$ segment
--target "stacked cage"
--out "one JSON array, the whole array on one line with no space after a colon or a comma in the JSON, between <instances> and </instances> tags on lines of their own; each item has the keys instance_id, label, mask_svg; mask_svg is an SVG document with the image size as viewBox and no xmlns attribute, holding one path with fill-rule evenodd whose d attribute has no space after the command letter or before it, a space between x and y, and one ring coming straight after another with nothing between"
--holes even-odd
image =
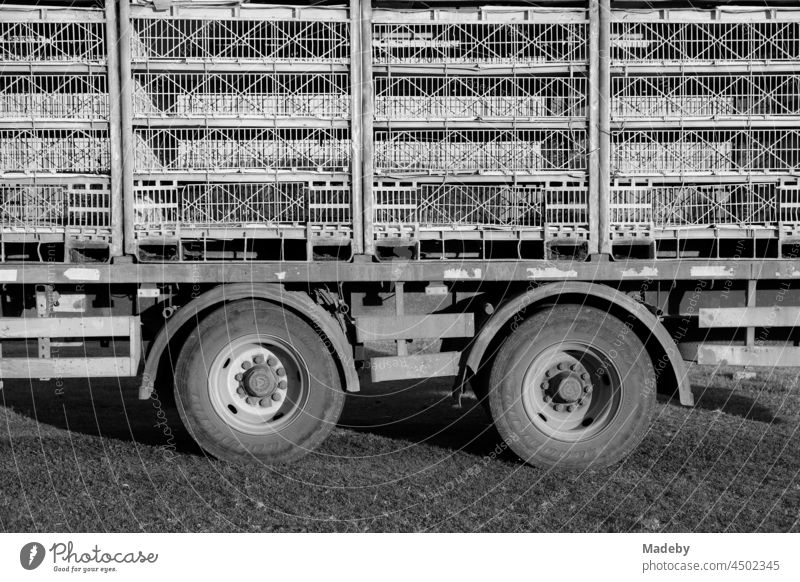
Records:
<instances>
[{"instance_id":1,"label":"stacked cage","mask_svg":"<svg viewBox=\"0 0 800 582\"><path fill-rule=\"evenodd\" d=\"M105 12L101 9L68 9L49 7L4 6L0 12L0 261L43 261L47 262L108 260L111 245L109 125L109 102Z\"/></svg>"},{"instance_id":2,"label":"stacked cage","mask_svg":"<svg viewBox=\"0 0 800 582\"><path fill-rule=\"evenodd\" d=\"M335 248L337 256L351 249L350 124L351 115L349 15L343 8L270 6L245 4L230 6L175 4L167 12L140 5L131 7L132 147L134 156L133 227L139 260L284 259L312 259L316 248Z\"/></svg>"},{"instance_id":3,"label":"stacked cage","mask_svg":"<svg viewBox=\"0 0 800 582\"><path fill-rule=\"evenodd\" d=\"M466 248L484 258L511 258L545 253L547 248L583 248L588 226L586 174L588 27L584 9L482 8L389 11L376 9L373 15L372 62L374 85L374 157L373 215L375 244L390 246L409 241L417 247L417 256L442 257Z\"/></svg>"},{"instance_id":4,"label":"stacked cage","mask_svg":"<svg viewBox=\"0 0 800 582\"><path fill-rule=\"evenodd\" d=\"M651 241L651 247L662 257L781 255L784 238L796 236L799 195L796 177L800 171L800 11L793 9L727 9L709 10L615 11L611 22L612 160L611 218L612 236L621 247L631 240Z\"/></svg>"}]
</instances>

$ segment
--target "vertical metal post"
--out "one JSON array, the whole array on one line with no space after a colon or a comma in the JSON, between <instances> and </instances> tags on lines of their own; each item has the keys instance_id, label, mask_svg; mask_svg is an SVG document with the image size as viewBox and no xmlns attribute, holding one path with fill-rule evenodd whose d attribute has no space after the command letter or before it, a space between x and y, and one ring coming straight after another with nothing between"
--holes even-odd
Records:
<instances>
[{"instance_id":1,"label":"vertical metal post","mask_svg":"<svg viewBox=\"0 0 800 582\"><path fill-rule=\"evenodd\" d=\"M350 77L351 101L351 199L353 250L353 254L362 254L364 248L363 223L362 219L363 205L363 183L362 146L364 138L362 128L362 98L361 94L362 74L361 0L350 0Z\"/></svg>"},{"instance_id":2,"label":"vertical metal post","mask_svg":"<svg viewBox=\"0 0 800 582\"><path fill-rule=\"evenodd\" d=\"M361 85L362 107L361 116L362 146L362 185L363 209L362 213L364 244L364 254L373 255L375 251L374 230L374 201L373 197L374 165L373 147L374 141L373 125L374 113L374 86L372 70L372 9L371 0L361 0Z\"/></svg>"},{"instance_id":3,"label":"vertical metal post","mask_svg":"<svg viewBox=\"0 0 800 582\"><path fill-rule=\"evenodd\" d=\"M589 255L598 254L600 246L599 201L601 194L600 143L600 102L602 98L599 79L599 38L600 30L599 11L599 0L589 0L589 56L588 131L588 189L589 231L588 251Z\"/></svg>"},{"instance_id":4,"label":"vertical metal post","mask_svg":"<svg viewBox=\"0 0 800 582\"><path fill-rule=\"evenodd\" d=\"M131 33L130 5L128 0L119 0L119 59L120 93L119 99L121 116L122 193L123 205L123 228L125 243L125 253L134 254L136 250L134 237L133 186L134 152L133 141L132 114Z\"/></svg>"},{"instance_id":5,"label":"vertical metal post","mask_svg":"<svg viewBox=\"0 0 800 582\"><path fill-rule=\"evenodd\" d=\"M111 238L110 257L122 256L123 232L123 207L122 174L122 153L120 119L120 94L118 44L118 22L116 4L116 0L105 0L105 21L107 82L109 105L110 186L109 193Z\"/></svg>"},{"instance_id":6,"label":"vertical metal post","mask_svg":"<svg viewBox=\"0 0 800 582\"><path fill-rule=\"evenodd\" d=\"M747 280L746 303L746 307L752 308L757 306L756 299L756 292L757 280ZM746 327L746 344L749 348L755 346L755 327Z\"/></svg>"},{"instance_id":7,"label":"vertical metal post","mask_svg":"<svg viewBox=\"0 0 800 582\"><path fill-rule=\"evenodd\" d=\"M610 175L611 161L611 74L610 70L611 30L611 0L599 0L599 12L598 16L599 32L598 57L599 93L599 142L598 207L599 212L598 223L599 254L611 254L610 227L610 213L611 179Z\"/></svg>"}]
</instances>

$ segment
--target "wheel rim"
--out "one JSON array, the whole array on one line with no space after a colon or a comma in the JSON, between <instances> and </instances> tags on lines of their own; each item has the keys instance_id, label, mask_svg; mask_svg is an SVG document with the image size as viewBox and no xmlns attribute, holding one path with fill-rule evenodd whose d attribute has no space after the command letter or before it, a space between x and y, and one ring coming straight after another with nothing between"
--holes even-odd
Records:
<instances>
[{"instance_id":1,"label":"wheel rim","mask_svg":"<svg viewBox=\"0 0 800 582\"><path fill-rule=\"evenodd\" d=\"M235 339L222 349L214 358L209 369L208 392L212 407L218 416L229 426L241 432L253 435L266 435L282 429L296 418L308 399L309 375L308 368L300 355L288 344L279 338L261 334L252 334Z\"/></svg>"},{"instance_id":2,"label":"wheel rim","mask_svg":"<svg viewBox=\"0 0 800 582\"><path fill-rule=\"evenodd\" d=\"M532 425L550 438L568 442L583 441L594 437L607 428L618 412L622 396L622 385L619 372L608 357L595 347L577 342L562 342L543 350L530 364L523 378L522 399L525 411Z\"/></svg>"}]
</instances>

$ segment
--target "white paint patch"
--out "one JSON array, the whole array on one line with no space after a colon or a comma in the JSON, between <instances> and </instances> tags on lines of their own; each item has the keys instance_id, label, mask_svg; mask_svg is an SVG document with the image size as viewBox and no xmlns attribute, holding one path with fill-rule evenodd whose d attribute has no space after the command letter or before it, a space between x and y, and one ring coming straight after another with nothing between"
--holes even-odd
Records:
<instances>
[{"instance_id":1,"label":"white paint patch","mask_svg":"<svg viewBox=\"0 0 800 582\"><path fill-rule=\"evenodd\" d=\"M658 269L653 267L643 267L639 272L634 269L623 270L621 274L623 278L624 277L653 277L658 276Z\"/></svg>"},{"instance_id":2,"label":"white paint patch","mask_svg":"<svg viewBox=\"0 0 800 582\"><path fill-rule=\"evenodd\" d=\"M800 277L800 271L798 270L794 270L793 272L789 273L783 273L779 271L775 273L775 276L779 278L786 277Z\"/></svg>"},{"instance_id":3,"label":"white paint patch","mask_svg":"<svg viewBox=\"0 0 800 582\"><path fill-rule=\"evenodd\" d=\"M100 272L98 269L82 268L70 268L64 271L64 277L70 280L91 281L100 281Z\"/></svg>"},{"instance_id":4,"label":"white paint patch","mask_svg":"<svg viewBox=\"0 0 800 582\"><path fill-rule=\"evenodd\" d=\"M17 270L0 270L0 282L17 282Z\"/></svg>"},{"instance_id":5,"label":"white paint patch","mask_svg":"<svg viewBox=\"0 0 800 582\"><path fill-rule=\"evenodd\" d=\"M482 276L482 270L477 268L472 270L472 275L465 269L448 269L444 271L444 279L480 279Z\"/></svg>"},{"instance_id":6,"label":"white paint patch","mask_svg":"<svg viewBox=\"0 0 800 582\"><path fill-rule=\"evenodd\" d=\"M690 270L690 275L694 277L726 277L734 275L734 269L732 268L721 266L710 266L706 267L692 267Z\"/></svg>"},{"instance_id":7,"label":"white paint patch","mask_svg":"<svg viewBox=\"0 0 800 582\"><path fill-rule=\"evenodd\" d=\"M160 294L159 288L138 288L137 293L138 297L145 298L158 298Z\"/></svg>"},{"instance_id":8,"label":"white paint patch","mask_svg":"<svg viewBox=\"0 0 800 582\"><path fill-rule=\"evenodd\" d=\"M528 268L528 279L547 278L576 278L578 275L576 270L564 270L553 267L549 267L545 268Z\"/></svg>"},{"instance_id":9,"label":"white paint patch","mask_svg":"<svg viewBox=\"0 0 800 582\"><path fill-rule=\"evenodd\" d=\"M276 272L275 274L278 280L284 280L286 276L286 272Z\"/></svg>"}]
</instances>

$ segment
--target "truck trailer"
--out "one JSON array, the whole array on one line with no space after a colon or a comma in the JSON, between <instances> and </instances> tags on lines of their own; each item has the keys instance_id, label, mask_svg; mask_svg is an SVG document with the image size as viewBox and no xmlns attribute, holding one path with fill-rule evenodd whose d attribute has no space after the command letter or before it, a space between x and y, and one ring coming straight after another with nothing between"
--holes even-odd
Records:
<instances>
[{"instance_id":1,"label":"truck trailer","mask_svg":"<svg viewBox=\"0 0 800 582\"><path fill-rule=\"evenodd\" d=\"M469 388L483 402L501 437L522 460L541 467L576 470L613 465L636 447L651 424L658 391L693 405L687 362L718 366L799 366L800 358L800 10L794 2L485 1L384 2L377 0L266 3L231 0L113 0L61 3L54 1L0 6L0 378L140 377L139 399L170 390L188 431L204 450L224 461L274 463L293 461L317 447L337 424L347 392L359 392L359 367L368 370L372 382L451 377L456 403Z\"/></svg>"}]
</instances>

